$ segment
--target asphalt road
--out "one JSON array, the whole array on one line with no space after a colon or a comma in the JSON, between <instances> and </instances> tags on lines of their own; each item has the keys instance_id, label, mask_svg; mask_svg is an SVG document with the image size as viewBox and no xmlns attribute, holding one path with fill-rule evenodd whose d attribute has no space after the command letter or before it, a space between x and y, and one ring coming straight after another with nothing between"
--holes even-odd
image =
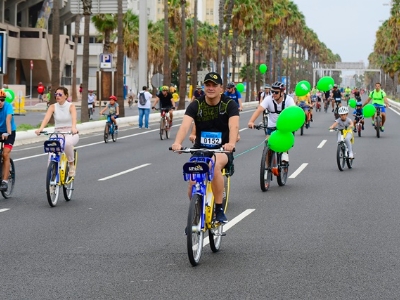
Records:
<instances>
[{"instance_id":1,"label":"asphalt road","mask_svg":"<svg viewBox=\"0 0 400 300\"><path fill-rule=\"evenodd\" d=\"M253 110L245 110L240 117L241 139L236 148L235 167L227 216L231 220L250 209L251 213L232 226L223 239L221 251L214 255L206 245L199 266L192 268L187 258L184 230L188 210L187 186L182 177L182 165L189 157L168 152L173 140L160 141L157 130L121 129L118 142L105 144L100 134L81 136L78 148L79 160L73 200L68 203L61 199L57 207L50 209L45 196L46 159L41 143L15 147L12 153L16 165L17 181L14 198L0 200L0 299L328 299L400 299L400 222L399 179L400 115L389 109L385 133L377 140L369 120L361 138L356 137L354 146L355 158L353 169L340 172L336 165L336 134L326 130L333 122L333 114L320 112L314 114L314 121L303 136L296 134L294 147L290 152L290 167L287 185L280 188L274 180L268 192L262 193L259 186L259 168L263 135L261 131L245 129ZM173 138L178 127L176 122L172 130Z\"/></svg>"}]
</instances>

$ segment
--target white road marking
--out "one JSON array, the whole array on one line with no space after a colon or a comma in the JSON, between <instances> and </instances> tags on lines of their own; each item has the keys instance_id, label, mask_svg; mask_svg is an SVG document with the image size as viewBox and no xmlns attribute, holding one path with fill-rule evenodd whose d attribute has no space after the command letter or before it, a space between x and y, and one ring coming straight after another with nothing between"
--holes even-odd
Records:
<instances>
[{"instance_id":1,"label":"white road marking","mask_svg":"<svg viewBox=\"0 0 400 300\"><path fill-rule=\"evenodd\" d=\"M388 108L390 109L397 114L400 115L400 113L394 109L390 107Z\"/></svg>"},{"instance_id":2,"label":"white road marking","mask_svg":"<svg viewBox=\"0 0 400 300\"><path fill-rule=\"evenodd\" d=\"M308 164L309 163L304 163L288 178L296 178L305 168Z\"/></svg>"},{"instance_id":3,"label":"white road marking","mask_svg":"<svg viewBox=\"0 0 400 300\"><path fill-rule=\"evenodd\" d=\"M322 140L322 141L317 148L322 148L327 141L328 140Z\"/></svg>"},{"instance_id":4,"label":"white road marking","mask_svg":"<svg viewBox=\"0 0 400 300\"><path fill-rule=\"evenodd\" d=\"M234 218L233 219L223 226L223 232L225 232L229 230L232 227L249 215L254 211L256 210L254 209L248 209L246 210ZM209 238L208 237L203 239L203 247L209 244Z\"/></svg>"},{"instance_id":5,"label":"white road marking","mask_svg":"<svg viewBox=\"0 0 400 300\"><path fill-rule=\"evenodd\" d=\"M10 210L9 208L4 208L6 209L0 209L0 213L3 212Z\"/></svg>"},{"instance_id":6,"label":"white road marking","mask_svg":"<svg viewBox=\"0 0 400 300\"><path fill-rule=\"evenodd\" d=\"M148 163L141 165L124 171L114 174L110 176L99 179L97 180L100 181L104 181L115 177L120 176L127 173L134 171L147 166L151 165L151 163Z\"/></svg>"}]
</instances>

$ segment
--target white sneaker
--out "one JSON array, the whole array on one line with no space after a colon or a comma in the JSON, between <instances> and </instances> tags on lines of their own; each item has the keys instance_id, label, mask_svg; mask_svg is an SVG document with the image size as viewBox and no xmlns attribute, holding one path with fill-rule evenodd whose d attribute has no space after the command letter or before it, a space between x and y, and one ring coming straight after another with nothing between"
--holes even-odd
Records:
<instances>
[{"instance_id":1,"label":"white sneaker","mask_svg":"<svg viewBox=\"0 0 400 300\"><path fill-rule=\"evenodd\" d=\"M288 153L284 152L281 157L282 157L282 161L287 162L289 162L289 157Z\"/></svg>"},{"instance_id":2,"label":"white sneaker","mask_svg":"<svg viewBox=\"0 0 400 300\"><path fill-rule=\"evenodd\" d=\"M352 159L354 158L354 156L353 152L349 152L349 158Z\"/></svg>"}]
</instances>

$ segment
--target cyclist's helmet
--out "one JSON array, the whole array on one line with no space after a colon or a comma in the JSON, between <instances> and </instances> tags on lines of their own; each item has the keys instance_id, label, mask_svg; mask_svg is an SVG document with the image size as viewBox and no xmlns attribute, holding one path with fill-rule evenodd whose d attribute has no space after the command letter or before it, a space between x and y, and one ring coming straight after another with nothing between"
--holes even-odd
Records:
<instances>
[{"instance_id":1,"label":"cyclist's helmet","mask_svg":"<svg viewBox=\"0 0 400 300\"><path fill-rule=\"evenodd\" d=\"M268 84L266 84L264 88L265 89L271 89L271 86Z\"/></svg>"},{"instance_id":2,"label":"cyclist's helmet","mask_svg":"<svg viewBox=\"0 0 400 300\"><path fill-rule=\"evenodd\" d=\"M282 91L286 90L285 89L285 85L281 82L277 81L272 84L272 89L278 89Z\"/></svg>"},{"instance_id":3,"label":"cyclist's helmet","mask_svg":"<svg viewBox=\"0 0 400 300\"><path fill-rule=\"evenodd\" d=\"M6 93L4 92L5 91L0 89L0 98L6 98Z\"/></svg>"},{"instance_id":4,"label":"cyclist's helmet","mask_svg":"<svg viewBox=\"0 0 400 300\"><path fill-rule=\"evenodd\" d=\"M229 82L227 85L228 90L230 88L234 88L235 86L236 85L232 82Z\"/></svg>"},{"instance_id":5,"label":"cyclist's helmet","mask_svg":"<svg viewBox=\"0 0 400 300\"><path fill-rule=\"evenodd\" d=\"M348 114L349 111L348 108L349 107L343 106L339 108L338 113L339 115Z\"/></svg>"},{"instance_id":6,"label":"cyclist's helmet","mask_svg":"<svg viewBox=\"0 0 400 300\"><path fill-rule=\"evenodd\" d=\"M117 98L117 97L113 95L112 94L109 98L109 100L115 100L116 102Z\"/></svg>"},{"instance_id":7,"label":"cyclist's helmet","mask_svg":"<svg viewBox=\"0 0 400 300\"><path fill-rule=\"evenodd\" d=\"M167 86L162 86L162 91L169 91L169 87Z\"/></svg>"},{"instance_id":8,"label":"cyclist's helmet","mask_svg":"<svg viewBox=\"0 0 400 300\"><path fill-rule=\"evenodd\" d=\"M362 102L358 102L357 101L356 106L362 106Z\"/></svg>"}]
</instances>

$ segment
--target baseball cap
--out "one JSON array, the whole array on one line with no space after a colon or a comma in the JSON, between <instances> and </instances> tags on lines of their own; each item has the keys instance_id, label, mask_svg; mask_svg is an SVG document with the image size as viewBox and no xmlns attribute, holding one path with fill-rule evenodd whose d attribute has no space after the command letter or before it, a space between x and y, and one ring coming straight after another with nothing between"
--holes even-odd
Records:
<instances>
[{"instance_id":1,"label":"baseball cap","mask_svg":"<svg viewBox=\"0 0 400 300\"><path fill-rule=\"evenodd\" d=\"M204 79L204 83L208 81L212 81L213 83L222 85L222 79L220 75L218 73L214 72L211 72L207 74Z\"/></svg>"}]
</instances>

